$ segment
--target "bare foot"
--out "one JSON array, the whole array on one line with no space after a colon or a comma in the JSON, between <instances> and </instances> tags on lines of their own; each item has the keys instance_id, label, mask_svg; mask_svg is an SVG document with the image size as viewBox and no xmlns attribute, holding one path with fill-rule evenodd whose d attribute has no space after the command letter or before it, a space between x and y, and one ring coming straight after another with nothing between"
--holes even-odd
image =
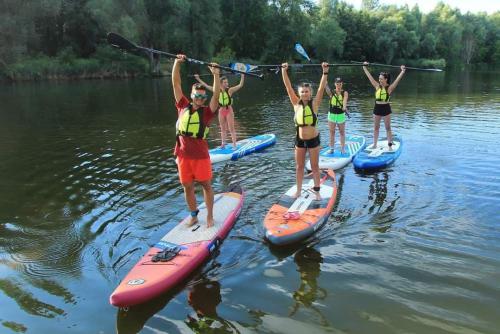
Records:
<instances>
[{"instance_id":1,"label":"bare foot","mask_svg":"<svg viewBox=\"0 0 500 334\"><path fill-rule=\"evenodd\" d=\"M207 216L207 228L210 228L214 226L214 222L215 223L213 218L208 218Z\"/></svg>"},{"instance_id":2,"label":"bare foot","mask_svg":"<svg viewBox=\"0 0 500 334\"><path fill-rule=\"evenodd\" d=\"M345 150L343 147L341 150L341 154L346 154Z\"/></svg>"},{"instance_id":3,"label":"bare foot","mask_svg":"<svg viewBox=\"0 0 500 334\"><path fill-rule=\"evenodd\" d=\"M236 150L237 149L237 145L235 144L233 144L233 150Z\"/></svg>"},{"instance_id":4,"label":"bare foot","mask_svg":"<svg viewBox=\"0 0 500 334\"><path fill-rule=\"evenodd\" d=\"M198 219L195 215L195 217L190 217L190 219L188 223L187 224L188 227L190 227L198 223Z\"/></svg>"},{"instance_id":5,"label":"bare foot","mask_svg":"<svg viewBox=\"0 0 500 334\"><path fill-rule=\"evenodd\" d=\"M299 198L301 195L301 190L298 190L293 196L293 198Z\"/></svg>"},{"instance_id":6,"label":"bare foot","mask_svg":"<svg viewBox=\"0 0 500 334\"><path fill-rule=\"evenodd\" d=\"M222 143L219 147L220 149L224 149L225 147L225 143Z\"/></svg>"}]
</instances>

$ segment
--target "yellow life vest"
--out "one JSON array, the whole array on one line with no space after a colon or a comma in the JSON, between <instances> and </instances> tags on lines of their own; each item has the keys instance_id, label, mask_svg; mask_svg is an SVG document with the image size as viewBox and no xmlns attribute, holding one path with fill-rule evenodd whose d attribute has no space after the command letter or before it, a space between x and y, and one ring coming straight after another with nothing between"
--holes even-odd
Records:
<instances>
[{"instance_id":1,"label":"yellow life vest","mask_svg":"<svg viewBox=\"0 0 500 334\"><path fill-rule=\"evenodd\" d=\"M177 135L196 138L201 139L206 139L209 131L209 127L203 124L203 107L194 111L191 104L183 110L180 115L177 121L176 126L176 130Z\"/></svg>"},{"instance_id":2,"label":"yellow life vest","mask_svg":"<svg viewBox=\"0 0 500 334\"><path fill-rule=\"evenodd\" d=\"M317 117L316 113L312 110L312 103L310 100L307 105L304 106L304 105L301 99L298 105L294 106L295 112L295 118L294 118L296 126L300 127L303 126L316 126L317 122Z\"/></svg>"},{"instance_id":3,"label":"yellow life vest","mask_svg":"<svg viewBox=\"0 0 500 334\"><path fill-rule=\"evenodd\" d=\"M381 101L388 102L390 98L390 96L386 88L379 86L375 93L375 97L376 101Z\"/></svg>"},{"instance_id":4,"label":"yellow life vest","mask_svg":"<svg viewBox=\"0 0 500 334\"><path fill-rule=\"evenodd\" d=\"M334 91L332 97L330 101L330 113L334 113L334 109L342 109L343 107L343 95L344 91L341 91L339 96L336 93L336 91Z\"/></svg>"},{"instance_id":5,"label":"yellow life vest","mask_svg":"<svg viewBox=\"0 0 500 334\"><path fill-rule=\"evenodd\" d=\"M221 91L219 95L219 105L223 107L226 107L231 105L232 103L232 99L230 95L229 95L227 91Z\"/></svg>"}]
</instances>

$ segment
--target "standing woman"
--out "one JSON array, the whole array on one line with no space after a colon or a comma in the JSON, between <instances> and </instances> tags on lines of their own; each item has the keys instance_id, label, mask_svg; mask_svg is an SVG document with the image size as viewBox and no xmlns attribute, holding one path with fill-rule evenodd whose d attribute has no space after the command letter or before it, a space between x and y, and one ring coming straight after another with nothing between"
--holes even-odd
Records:
<instances>
[{"instance_id":1,"label":"standing woman","mask_svg":"<svg viewBox=\"0 0 500 334\"><path fill-rule=\"evenodd\" d=\"M234 112L232 106L232 95L244 86L244 74L241 74L240 82L237 86L229 87L228 79L224 76L220 78L221 90L219 96L219 112L218 116L221 129L221 148L225 148L226 137L228 128L231 135L233 149L236 149L236 141L237 141L235 128L234 123ZM195 76L196 80L209 90L213 92L213 87L204 82L197 73Z\"/></svg>"},{"instance_id":2,"label":"standing woman","mask_svg":"<svg viewBox=\"0 0 500 334\"><path fill-rule=\"evenodd\" d=\"M374 140L373 144L370 148L376 148L378 139L381 119L384 118L385 127L387 134L387 138L389 147L393 146L392 140L391 119L390 115L392 112L389 100L390 100L390 96L402 78L405 72L405 65L401 65L401 71L394 82L391 85L390 74L386 72L381 72L379 76L379 82L376 81L366 67L370 63L364 62L363 70L374 88L375 88L375 105L373 110L374 118Z\"/></svg>"},{"instance_id":3,"label":"standing woman","mask_svg":"<svg viewBox=\"0 0 500 334\"><path fill-rule=\"evenodd\" d=\"M330 137L329 138L329 149L328 154L334 154L335 135L335 131L337 125L338 126L340 134L341 153L345 155L345 128L346 114L348 98L349 97L348 92L343 90L343 80L338 76L335 80L335 90L332 92L327 85L326 91L330 98L330 108L328 114L328 121Z\"/></svg>"},{"instance_id":4,"label":"standing woman","mask_svg":"<svg viewBox=\"0 0 500 334\"><path fill-rule=\"evenodd\" d=\"M282 75L283 81L295 113L294 117L296 129L295 150L296 172L296 187L297 191L294 197L299 197L301 193L304 174L306 151L309 150L310 159L314 182L314 186L313 190L317 193L317 198L319 198L320 183L319 160L320 141L319 132L316 125L318 120L318 111L327 82L327 77L329 69L328 63L324 62L322 65L323 73L316 96L312 99L313 93L312 86L308 83L303 83L298 86L298 97L295 93L287 73L288 67L288 63L282 63Z\"/></svg>"}]
</instances>

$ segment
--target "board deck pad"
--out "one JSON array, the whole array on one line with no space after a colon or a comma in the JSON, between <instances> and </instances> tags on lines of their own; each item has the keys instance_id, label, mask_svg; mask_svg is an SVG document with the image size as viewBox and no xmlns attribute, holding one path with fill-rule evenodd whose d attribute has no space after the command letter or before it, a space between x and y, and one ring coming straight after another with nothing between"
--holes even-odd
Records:
<instances>
[{"instance_id":1,"label":"board deck pad","mask_svg":"<svg viewBox=\"0 0 500 334\"><path fill-rule=\"evenodd\" d=\"M382 155L380 154L388 153L392 153L398 150L400 146L400 143L396 141L393 143L392 147L389 147L387 139L382 141L379 141L376 148L374 149L372 148L373 144L368 146L365 150L371 152L367 155L374 157Z\"/></svg>"},{"instance_id":2,"label":"board deck pad","mask_svg":"<svg viewBox=\"0 0 500 334\"><path fill-rule=\"evenodd\" d=\"M205 205L199 207L198 219L198 223L192 226L187 226L190 219L189 216L176 226L161 239L161 241L167 242L178 245L185 244L207 240L211 240L215 237L222 227L225 219L234 208L239 199L234 197L219 194L214 197L214 208L213 212L214 220L214 226L207 228L207 224L206 220L207 212Z\"/></svg>"}]
</instances>

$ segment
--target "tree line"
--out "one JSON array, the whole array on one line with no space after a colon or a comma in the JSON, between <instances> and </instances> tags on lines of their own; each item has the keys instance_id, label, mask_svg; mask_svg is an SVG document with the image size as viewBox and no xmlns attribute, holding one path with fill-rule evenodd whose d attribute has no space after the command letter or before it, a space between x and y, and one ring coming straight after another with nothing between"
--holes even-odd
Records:
<instances>
[{"instance_id":1,"label":"tree line","mask_svg":"<svg viewBox=\"0 0 500 334\"><path fill-rule=\"evenodd\" d=\"M121 54L106 44L106 32L114 31L141 45L175 53L182 52L194 58L223 62L232 60L265 63L299 60L293 49L294 42L300 42L312 58L329 62L351 60L438 67L477 64L500 64L500 13L463 13L443 3L438 3L432 12L425 14L416 7L381 6L377 0L363 0L362 9L357 9L343 1L329 0L218 0L47 0L30 1L3 0L0 4L0 74L13 79L58 76L127 75L159 70L152 59L149 65L147 60Z\"/></svg>"}]
</instances>

